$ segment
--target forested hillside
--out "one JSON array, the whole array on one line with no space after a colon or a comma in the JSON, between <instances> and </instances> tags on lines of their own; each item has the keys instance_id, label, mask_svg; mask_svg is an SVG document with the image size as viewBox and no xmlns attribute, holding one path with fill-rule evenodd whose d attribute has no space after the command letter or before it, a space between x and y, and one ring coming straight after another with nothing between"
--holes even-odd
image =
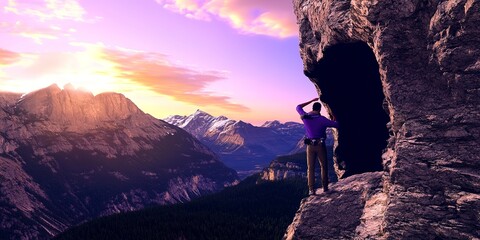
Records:
<instances>
[{"instance_id":1,"label":"forested hillside","mask_svg":"<svg viewBox=\"0 0 480 240\"><path fill-rule=\"evenodd\" d=\"M293 180L273 182L265 182L257 183L259 177L255 175L246 179L236 186L228 188L219 193L201 198L188 203L158 207L123 214L115 215L95 220L71 229L60 235L56 239L68 240L81 239L281 239L287 227L291 222L302 198L306 196L306 183L302 180Z\"/></svg>"}]
</instances>

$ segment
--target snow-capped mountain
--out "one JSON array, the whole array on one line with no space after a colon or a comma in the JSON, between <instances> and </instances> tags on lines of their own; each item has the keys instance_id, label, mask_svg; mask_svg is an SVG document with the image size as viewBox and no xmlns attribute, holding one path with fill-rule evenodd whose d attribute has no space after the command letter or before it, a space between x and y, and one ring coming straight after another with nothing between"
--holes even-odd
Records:
<instances>
[{"instance_id":1,"label":"snow-capped mountain","mask_svg":"<svg viewBox=\"0 0 480 240\"><path fill-rule=\"evenodd\" d=\"M150 205L182 202L209 193L215 192L238 181L236 172L226 167L210 149L182 129L144 113L132 102L121 94L107 93L95 95L66 86L63 90L55 85L22 96L18 94L0 93L0 239L46 239L71 226L96 217L109 214L140 209Z\"/></svg>"},{"instance_id":2,"label":"snow-capped mountain","mask_svg":"<svg viewBox=\"0 0 480 240\"><path fill-rule=\"evenodd\" d=\"M184 129L190 133L194 136L200 139L208 132L214 130L223 129L227 126L234 124L237 121L231 120L223 116L215 117L207 113L200 110L197 110L196 112L188 116L182 116L176 115L170 116L162 120Z\"/></svg>"},{"instance_id":3,"label":"snow-capped mountain","mask_svg":"<svg viewBox=\"0 0 480 240\"><path fill-rule=\"evenodd\" d=\"M302 124L294 122L281 123L278 121L271 121L267 122L261 126L255 126L249 123L229 119L223 116L215 117L198 109L196 112L188 116L171 116L164 119L165 121L182 128L189 132L209 147L220 156L220 159L224 161L226 165L233 168L242 174L251 171L258 171L269 164L270 161L277 156L287 154L295 150L298 142L304 137L304 129Z\"/></svg>"}]
</instances>

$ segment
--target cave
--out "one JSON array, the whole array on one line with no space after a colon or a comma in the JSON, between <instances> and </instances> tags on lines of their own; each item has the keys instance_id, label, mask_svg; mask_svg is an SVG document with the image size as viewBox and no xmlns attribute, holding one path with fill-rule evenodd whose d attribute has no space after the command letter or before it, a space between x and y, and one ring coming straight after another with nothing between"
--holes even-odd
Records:
<instances>
[{"instance_id":1,"label":"cave","mask_svg":"<svg viewBox=\"0 0 480 240\"><path fill-rule=\"evenodd\" d=\"M383 152L386 148L389 135L388 123L390 119L380 78L378 63L371 48L364 41L354 43L338 44L325 49L323 57L315 67L315 73L310 77L314 82L321 93L320 98L330 113L335 116L340 125L336 138L335 159L338 170L337 174L342 178L361 173L383 170L382 157Z\"/></svg>"}]
</instances>

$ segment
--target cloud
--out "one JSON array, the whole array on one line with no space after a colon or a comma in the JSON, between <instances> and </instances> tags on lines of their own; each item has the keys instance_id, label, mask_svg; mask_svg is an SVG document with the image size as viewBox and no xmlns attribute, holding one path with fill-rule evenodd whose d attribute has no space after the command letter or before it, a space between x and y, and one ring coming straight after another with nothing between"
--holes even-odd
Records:
<instances>
[{"instance_id":1,"label":"cloud","mask_svg":"<svg viewBox=\"0 0 480 240\"><path fill-rule=\"evenodd\" d=\"M182 14L190 18L201 20L205 20L207 21L211 20L210 13L209 15L208 9L205 8L206 5L201 2L197 0L166 0L168 1L156 0L161 4L163 3L164 8L168 9L168 10Z\"/></svg>"},{"instance_id":2,"label":"cloud","mask_svg":"<svg viewBox=\"0 0 480 240\"><path fill-rule=\"evenodd\" d=\"M6 50L0 48L0 67L6 65L8 65L15 62L20 58L20 54Z\"/></svg>"},{"instance_id":3,"label":"cloud","mask_svg":"<svg viewBox=\"0 0 480 240\"><path fill-rule=\"evenodd\" d=\"M3 86L3 84L2 80L6 79L5 78L5 74L4 70L10 66L15 64L16 63L21 60L21 54L7 50L0 48L0 83L1 81Z\"/></svg>"},{"instance_id":4,"label":"cloud","mask_svg":"<svg viewBox=\"0 0 480 240\"><path fill-rule=\"evenodd\" d=\"M119 78L124 78L147 87L151 90L159 94L169 96L176 100L198 106L213 106L231 111L244 112L249 111L249 108L240 104L232 103L230 98L226 96L218 96L211 92L206 91L207 86L211 83L225 79L224 73L217 71L200 71L192 68L171 64L166 55L155 53L103 48L103 58L107 59L115 64Z\"/></svg>"},{"instance_id":5,"label":"cloud","mask_svg":"<svg viewBox=\"0 0 480 240\"><path fill-rule=\"evenodd\" d=\"M108 47L100 43L95 44L76 42L70 44L80 50L69 52L27 53L17 53L6 50L0 48L0 91L28 92L49 85L54 82L61 86L67 83L71 83L76 86L88 89L96 93L110 91L126 93L140 92L157 94L169 97L176 101L203 108L208 106L230 111L241 112L251 111L248 107L235 103L227 96L222 96L208 90L209 84L226 79L226 73L221 71L202 71L192 67L175 64L165 55L160 53L139 51L129 49Z\"/></svg>"},{"instance_id":6,"label":"cloud","mask_svg":"<svg viewBox=\"0 0 480 240\"><path fill-rule=\"evenodd\" d=\"M6 22L0 22L0 32L2 32L19 36L32 39L38 44L42 44L44 40L51 40L58 39L59 36L67 36L71 35L71 29L63 29L57 26L47 26L32 24L25 24L22 22L18 21L14 23Z\"/></svg>"},{"instance_id":7,"label":"cloud","mask_svg":"<svg viewBox=\"0 0 480 240\"><path fill-rule=\"evenodd\" d=\"M7 4L4 7L4 11L8 13L13 13L19 15L36 17L42 21L54 19L66 20L81 21L85 21L84 16L86 15L86 11L84 9L77 0L34 0L28 1L8 0Z\"/></svg>"},{"instance_id":8,"label":"cloud","mask_svg":"<svg viewBox=\"0 0 480 240\"><path fill-rule=\"evenodd\" d=\"M56 83L60 86L70 83L78 87L90 90L96 94L102 92L112 91L124 93L126 88L132 89L132 85L125 81L113 77L115 70L112 63L100 57L98 53L89 49L83 48L82 50L69 52L51 52L31 53L25 52L17 53L17 57L14 62L10 57L6 57L8 65L0 66L0 91L8 91L25 93ZM6 51L6 56L10 56L9 51Z\"/></svg>"},{"instance_id":9,"label":"cloud","mask_svg":"<svg viewBox=\"0 0 480 240\"><path fill-rule=\"evenodd\" d=\"M213 16L229 22L231 26L243 33L250 34L255 34L266 35L281 38L293 37L298 35L298 29L293 11L293 6L291 0L157 0L157 2L167 9L184 15L188 17L200 20L211 20Z\"/></svg>"}]
</instances>

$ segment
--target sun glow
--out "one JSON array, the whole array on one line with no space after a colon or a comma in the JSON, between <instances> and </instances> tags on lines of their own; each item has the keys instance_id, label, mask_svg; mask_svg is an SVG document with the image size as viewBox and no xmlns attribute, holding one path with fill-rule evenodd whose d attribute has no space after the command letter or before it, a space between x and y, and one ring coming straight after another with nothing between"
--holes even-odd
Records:
<instances>
[{"instance_id":1,"label":"sun glow","mask_svg":"<svg viewBox=\"0 0 480 240\"><path fill-rule=\"evenodd\" d=\"M114 64L102 58L99 52L91 49L85 52L74 54L71 56L70 63L65 68L59 69L55 73L45 77L47 82L49 80L56 83L60 86L70 83L74 85L75 87L87 90L95 94L111 91L120 92L125 90L122 84L127 80L118 78Z\"/></svg>"},{"instance_id":2,"label":"sun glow","mask_svg":"<svg viewBox=\"0 0 480 240\"><path fill-rule=\"evenodd\" d=\"M46 77L46 81L50 80L56 83L60 86L70 83L77 87L91 92L95 94L112 91L121 92L125 90L124 87L126 80L117 78L118 73L116 71L115 65L111 62L102 58L101 48L94 46L90 46L84 51L71 54L66 56L66 61L68 64L64 65L63 68L59 69L52 74Z\"/></svg>"},{"instance_id":3,"label":"sun glow","mask_svg":"<svg viewBox=\"0 0 480 240\"><path fill-rule=\"evenodd\" d=\"M20 77L16 79L6 80L6 84L2 85L2 90L17 92L29 92L56 83L60 88L69 83L77 88L89 91L95 94L103 92L126 92L131 91L133 83L128 79L119 78L119 74L114 63L104 58L101 47L97 45L91 45L84 48L83 51L62 53L23 54L18 61L6 67L4 71L17 74L12 74Z\"/></svg>"}]
</instances>

